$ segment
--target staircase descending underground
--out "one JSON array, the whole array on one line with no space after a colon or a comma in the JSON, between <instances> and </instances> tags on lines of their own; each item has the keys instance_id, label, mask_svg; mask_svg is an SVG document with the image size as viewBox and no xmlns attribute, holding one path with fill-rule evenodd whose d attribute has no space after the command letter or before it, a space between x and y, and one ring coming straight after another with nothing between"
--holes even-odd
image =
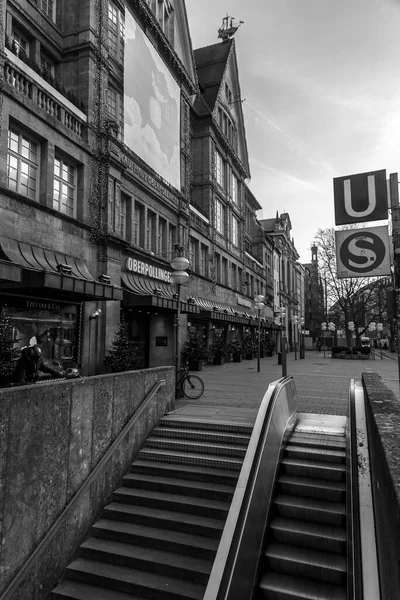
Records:
<instances>
[{"instance_id":1,"label":"staircase descending underground","mask_svg":"<svg viewBox=\"0 0 400 600\"><path fill-rule=\"evenodd\" d=\"M112 502L103 509L100 519L95 523L79 550L76 558L67 568L63 579L51 594L50 599L113 600L139 600L143 598L158 600L202 600L252 430L250 424L188 419L170 414L161 419L114 493Z\"/></svg>"},{"instance_id":2,"label":"staircase descending underground","mask_svg":"<svg viewBox=\"0 0 400 600\"><path fill-rule=\"evenodd\" d=\"M345 600L347 577L346 546L346 441L343 427L330 427L328 418L328 427L320 429L313 427L312 415L305 418L295 430L287 445L279 471L272 511L267 532L257 598L268 600Z\"/></svg>"}]
</instances>

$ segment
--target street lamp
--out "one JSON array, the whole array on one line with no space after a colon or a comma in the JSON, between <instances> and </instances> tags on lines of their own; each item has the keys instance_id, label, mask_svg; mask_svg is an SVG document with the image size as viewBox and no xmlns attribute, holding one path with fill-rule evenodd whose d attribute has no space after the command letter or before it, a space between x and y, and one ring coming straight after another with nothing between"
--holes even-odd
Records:
<instances>
[{"instance_id":1,"label":"street lamp","mask_svg":"<svg viewBox=\"0 0 400 600\"><path fill-rule=\"evenodd\" d=\"M177 307L175 323L175 359L176 381L178 381L180 373L180 325L181 303L181 285L182 285L188 282L190 276L187 272L189 265L189 261L186 257L182 256L183 248L180 246L176 246L176 250L180 254L173 258L170 263L173 270L171 274L171 281L177 286Z\"/></svg>"},{"instance_id":2,"label":"street lamp","mask_svg":"<svg viewBox=\"0 0 400 600\"><path fill-rule=\"evenodd\" d=\"M299 323L300 323L301 339L300 355L300 359L304 359L305 357L305 340L304 338L305 334L304 329L305 321L304 317L301 317Z\"/></svg>"},{"instance_id":3,"label":"street lamp","mask_svg":"<svg viewBox=\"0 0 400 600\"><path fill-rule=\"evenodd\" d=\"M286 313L285 307L279 307L277 310L277 315L280 320L281 328L281 345L282 367L282 377L285 377L287 375L286 352L285 326L284 321Z\"/></svg>"},{"instance_id":4,"label":"street lamp","mask_svg":"<svg viewBox=\"0 0 400 600\"><path fill-rule=\"evenodd\" d=\"M260 331L261 311L262 307L263 309L264 303L264 295L256 295L255 298L255 308L257 309L258 313L258 344L257 365L257 371L260 372Z\"/></svg>"}]
</instances>

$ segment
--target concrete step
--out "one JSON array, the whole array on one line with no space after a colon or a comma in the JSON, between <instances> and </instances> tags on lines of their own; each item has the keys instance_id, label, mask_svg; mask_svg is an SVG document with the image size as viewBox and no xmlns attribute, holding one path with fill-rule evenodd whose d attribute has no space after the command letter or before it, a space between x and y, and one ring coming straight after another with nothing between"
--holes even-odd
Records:
<instances>
[{"instance_id":1,"label":"concrete step","mask_svg":"<svg viewBox=\"0 0 400 600\"><path fill-rule=\"evenodd\" d=\"M147 460L138 459L133 462L129 470L134 473L140 473L170 477L175 477L179 479L185 479L201 482L210 482L236 486L239 473L237 469L227 469L225 464L223 468L219 468L212 466L204 466L175 462L177 463L153 460L152 458Z\"/></svg>"},{"instance_id":2,"label":"concrete step","mask_svg":"<svg viewBox=\"0 0 400 600\"><path fill-rule=\"evenodd\" d=\"M300 477L304 477L329 480L332 481L345 481L346 469L345 465L341 464L311 460L306 460L298 458L290 458L286 457L282 459L281 468L283 473Z\"/></svg>"},{"instance_id":3,"label":"concrete step","mask_svg":"<svg viewBox=\"0 0 400 600\"><path fill-rule=\"evenodd\" d=\"M164 576L131 568L108 564L84 558L78 558L67 567L67 574L70 579L81 581L90 585L145 597L155 600L203 600L205 586L191 582Z\"/></svg>"},{"instance_id":4,"label":"concrete step","mask_svg":"<svg viewBox=\"0 0 400 600\"><path fill-rule=\"evenodd\" d=\"M346 449L346 438L343 436L336 436L320 434L315 433L313 434L298 433L294 432L288 442L288 444L303 445L303 446L329 449L344 450Z\"/></svg>"},{"instance_id":5,"label":"concrete step","mask_svg":"<svg viewBox=\"0 0 400 600\"><path fill-rule=\"evenodd\" d=\"M234 486L229 486L221 484L204 482L199 486L198 482L185 479L180 479L169 477L164 477L157 475L149 475L141 473L127 473L122 480L123 487L132 487L138 489L144 489L173 494L206 498L216 500L227 501L231 501L235 488Z\"/></svg>"},{"instance_id":6,"label":"concrete step","mask_svg":"<svg viewBox=\"0 0 400 600\"><path fill-rule=\"evenodd\" d=\"M314 581L301 577L295 577L285 574L278 573L271 571L262 576L259 586L259 590L264 600L347 600L346 591L344 587L318 581Z\"/></svg>"},{"instance_id":7,"label":"concrete step","mask_svg":"<svg viewBox=\"0 0 400 600\"><path fill-rule=\"evenodd\" d=\"M296 459L311 460L326 463L339 463L344 464L346 459L346 454L345 450L332 449L303 446L304 445L289 444L286 448L284 453L286 457Z\"/></svg>"},{"instance_id":8,"label":"concrete step","mask_svg":"<svg viewBox=\"0 0 400 600\"><path fill-rule=\"evenodd\" d=\"M248 446L250 437L251 436L232 432L222 432L210 430L175 428L164 426L162 427L155 427L152 431L151 435L155 437L174 439L183 439L195 441L218 443L219 444Z\"/></svg>"},{"instance_id":9,"label":"concrete step","mask_svg":"<svg viewBox=\"0 0 400 600\"><path fill-rule=\"evenodd\" d=\"M126 567L183 580L206 584L214 561L164 551L159 549L137 546L112 540L101 539L96 537L90 537L81 544L79 555L92 560Z\"/></svg>"},{"instance_id":10,"label":"concrete step","mask_svg":"<svg viewBox=\"0 0 400 600\"><path fill-rule=\"evenodd\" d=\"M315 522L303 521L280 517L274 517L269 526L269 533L276 542L301 547L345 555L346 551L346 531L344 527L338 527Z\"/></svg>"},{"instance_id":11,"label":"concrete step","mask_svg":"<svg viewBox=\"0 0 400 600\"><path fill-rule=\"evenodd\" d=\"M345 585L347 573L346 557L338 554L323 552L313 549L300 548L284 544L274 542L268 545L264 555L267 562L267 569L293 576L300 576L309 579L332 583L336 585Z\"/></svg>"},{"instance_id":12,"label":"concrete step","mask_svg":"<svg viewBox=\"0 0 400 600\"><path fill-rule=\"evenodd\" d=\"M240 471L243 462L242 458L235 457L197 453L181 452L158 448L144 448L139 452L138 457L141 460L149 460L164 461L172 463L177 463L200 466L223 468Z\"/></svg>"},{"instance_id":13,"label":"concrete step","mask_svg":"<svg viewBox=\"0 0 400 600\"><path fill-rule=\"evenodd\" d=\"M143 600L143 596L131 595L127 596L126 594L113 590L103 589L80 582L71 580L63 580L52 592L50 596L50 600L121 600Z\"/></svg>"},{"instance_id":14,"label":"concrete step","mask_svg":"<svg viewBox=\"0 0 400 600\"><path fill-rule=\"evenodd\" d=\"M220 539L224 525L224 521L220 519L185 513L180 513L175 511L156 509L150 507L112 502L103 509L102 514L102 518L111 519L148 526L156 528L163 528L176 531Z\"/></svg>"},{"instance_id":15,"label":"concrete step","mask_svg":"<svg viewBox=\"0 0 400 600\"><path fill-rule=\"evenodd\" d=\"M346 515L346 511L345 504L312 498L300 497L282 494L277 494L274 500L273 508L279 516L292 519L315 522L341 527L345 527Z\"/></svg>"},{"instance_id":16,"label":"concrete step","mask_svg":"<svg viewBox=\"0 0 400 600\"><path fill-rule=\"evenodd\" d=\"M178 417L172 414L166 414L158 423L157 427L173 427L193 430L194 429L208 430L226 432L233 432L250 436L253 430L253 426L248 423L233 422L208 420L204 419L198 419L183 417Z\"/></svg>"},{"instance_id":17,"label":"concrete step","mask_svg":"<svg viewBox=\"0 0 400 600\"><path fill-rule=\"evenodd\" d=\"M227 516L231 502L225 502L204 498L197 498L176 494L163 493L150 490L141 489L137 489L129 487L120 487L113 493L113 500L116 502L139 505L157 509L181 512L223 519Z\"/></svg>"},{"instance_id":18,"label":"concrete step","mask_svg":"<svg viewBox=\"0 0 400 600\"><path fill-rule=\"evenodd\" d=\"M278 477L277 484L277 489L280 493L324 499L334 502L344 502L346 497L346 486L344 482L340 481L330 481L322 479L317 479L287 475L283 474Z\"/></svg>"},{"instance_id":19,"label":"concrete step","mask_svg":"<svg viewBox=\"0 0 400 600\"><path fill-rule=\"evenodd\" d=\"M214 559L219 543L217 539L193 534L185 533L173 530L163 529L111 519L101 519L93 525L89 535L102 538L140 546L157 548L176 553L212 560Z\"/></svg>"},{"instance_id":20,"label":"concrete step","mask_svg":"<svg viewBox=\"0 0 400 600\"><path fill-rule=\"evenodd\" d=\"M238 446L212 443L201 440L200 441L169 439L158 437L150 436L146 441L142 449L152 448L157 449L167 450L171 452L185 452L195 454L204 454L218 456L224 456L244 458L246 451L246 447L242 446Z\"/></svg>"}]
</instances>

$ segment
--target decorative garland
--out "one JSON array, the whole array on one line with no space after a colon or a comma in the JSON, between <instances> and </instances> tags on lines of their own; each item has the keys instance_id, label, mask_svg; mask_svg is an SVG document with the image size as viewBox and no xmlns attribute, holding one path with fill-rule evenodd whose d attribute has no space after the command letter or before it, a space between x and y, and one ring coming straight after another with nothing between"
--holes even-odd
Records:
<instances>
[{"instance_id":1,"label":"decorative garland","mask_svg":"<svg viewBox=\"0 0 400 600\"><path fill-rule=\"evenodd\" d=\"M94 86L95 94L93 116L93 120L91 124L92 134L92 152L89 203L90 235L90 243L94 245L108 244L108 189L110 154L110 131L108 119L107 96L109 67L107 62L108 50L108 27L103 23L108 14L105 0L95 0L95 12L96 16L95 31L97 46L95 50L95 58L96 66L94 74Z\"/></svg>"}]
</instances>

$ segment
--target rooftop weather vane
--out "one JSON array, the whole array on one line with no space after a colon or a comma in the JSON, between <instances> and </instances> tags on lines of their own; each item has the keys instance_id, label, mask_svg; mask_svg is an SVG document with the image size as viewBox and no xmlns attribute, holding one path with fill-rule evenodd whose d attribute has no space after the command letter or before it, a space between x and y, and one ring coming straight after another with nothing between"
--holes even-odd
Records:
<instances>
[{"instance_id":1,"label":"rooftop weather vane","mask_svg":"<svg viewBox=\"0 0 400 600\"><path fill-rule=\"evenodd\" d=\"M235 18L227 15L222 19L222 25L218 31L218 38L220 38L224 41L229 39L232 37L243 22L244 21L239 21L239 25L234 25Z\"/></svg>"}]
</instances>

